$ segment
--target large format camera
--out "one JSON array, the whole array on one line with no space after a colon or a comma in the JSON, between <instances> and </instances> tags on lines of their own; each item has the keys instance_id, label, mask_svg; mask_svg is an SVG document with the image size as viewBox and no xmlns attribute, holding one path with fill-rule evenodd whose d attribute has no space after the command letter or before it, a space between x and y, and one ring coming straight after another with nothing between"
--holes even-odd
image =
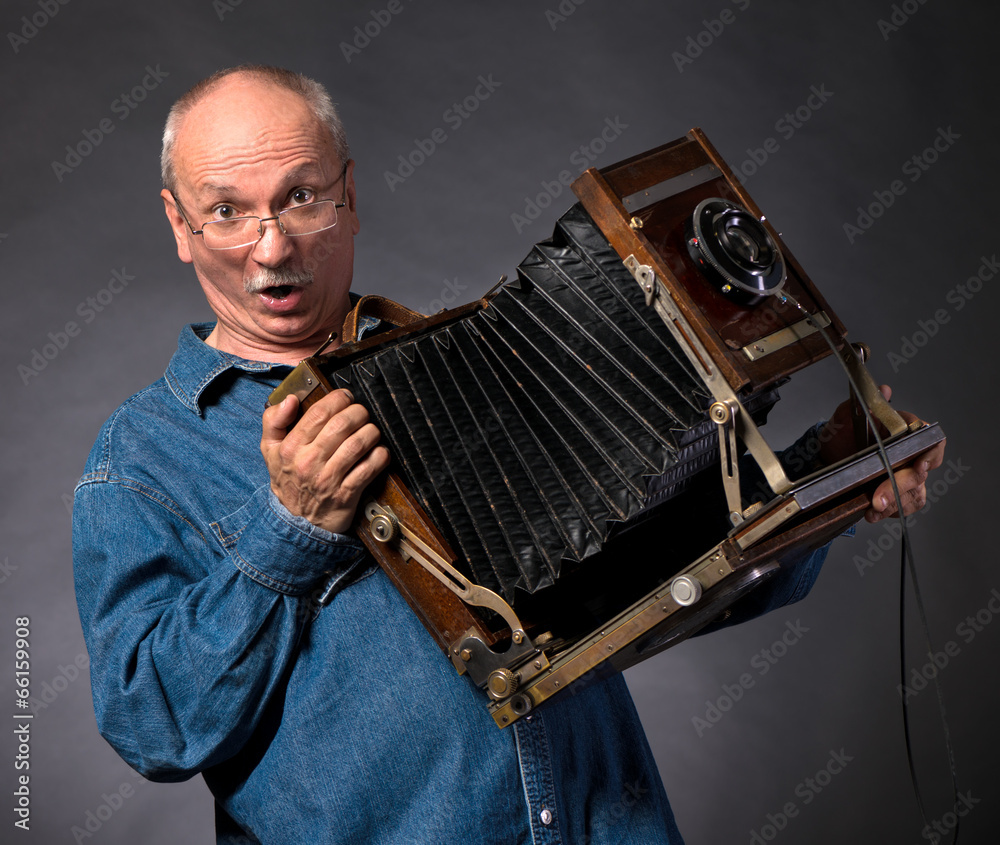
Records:
<instances>
[{"instance_id":1,"label":"large format camera","mask_svg":"<svg viewBox=\"0 0 1000 845\"><path fill-rule=\"evenodd\" d=\"M591 168L572 185L580 202L561 217L550 240L537 244L517 268L517 277L468 305L425 318L377 297L364 297L348 320L342 347L303 362L271 398L296 393L305 407L332 388L345 387L368 409L394 456L393 471L368 490L354 527L456 668L486 691L490 713L503 728L576 682L637 663L706 625L783 566L833 538L860 517L887 464L899 466L944 438L936 424L911 428L884 402L838 318L700 130L681 139L599 171ZM831 354L844 361L859 406L857 453L846 461L793 478L759 431L781 385L790 375ZM351 329L363 312L387 318L401 327L356 342ZM877 419L888 433L883 451L867 446L867 420ZM387 656L385 669L407 684L405 656Z\"/></svg>"}]
</instances>

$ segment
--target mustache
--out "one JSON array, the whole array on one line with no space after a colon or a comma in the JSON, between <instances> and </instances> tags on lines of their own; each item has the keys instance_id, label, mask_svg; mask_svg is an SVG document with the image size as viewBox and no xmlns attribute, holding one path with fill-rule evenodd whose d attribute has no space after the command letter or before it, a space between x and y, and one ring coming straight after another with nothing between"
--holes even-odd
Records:
<instances>
[{"instance_id":1,"label":"mustache","mask_svg":"<svg viewBox=\"0 0 1000 845\"><path fill-rule=\"evenodd\" d=\"M277 268L262 268L244 279L245 291L250 294L258 293L272 287L304 287L312 284L314 280L313 274L304 270L282 267Z\"/></svg>"}]
</instances>

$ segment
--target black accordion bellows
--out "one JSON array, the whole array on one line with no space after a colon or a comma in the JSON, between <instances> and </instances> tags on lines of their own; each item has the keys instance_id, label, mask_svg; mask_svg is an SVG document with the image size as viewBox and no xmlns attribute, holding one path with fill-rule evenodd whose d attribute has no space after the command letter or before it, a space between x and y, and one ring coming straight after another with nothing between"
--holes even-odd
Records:
<instances>
[{"instance_id":1,"label":"black accordion bellows","mask_svg":"<svg viewBox=\"0 0 1000 845\"><path fill-rule=\"evenodd\" d=\"M612 533L650 507L675 495L692 476L717 461L717 433L706 417L709 395L657 313L646 305L641 290L585 211L576 205L559 220L551 239L537 245L519 266L517 279L500 289L486 306L461 320L379 348L328 374L334 387L349 387L358 401L367 406L409 487L459 554L469 563L473 580L513 601L517 588L532 593L553 584L561 574L600 552Z\"/></svg>"}]
</instances>

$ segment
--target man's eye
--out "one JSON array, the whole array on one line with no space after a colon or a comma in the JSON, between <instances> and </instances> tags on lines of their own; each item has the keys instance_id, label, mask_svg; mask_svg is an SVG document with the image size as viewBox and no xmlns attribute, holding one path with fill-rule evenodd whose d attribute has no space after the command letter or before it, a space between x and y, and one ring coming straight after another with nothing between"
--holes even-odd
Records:
<instances>
[{"instance_id":1,"label":"man's eye","mask_svg":"<svg viewBox=\"0 0 1000 845\"><path fill-rule=\"evenodd\" d=\"M315 200L315 193L309 189L301 188L294 191L291 196L291 204L298 205L309 203Z\"/></svg>"},{"instance_id":2,"label":"man's eye","mask_svg":"<svg viewBox=\"0 0 1000 845\"><path fill-rule=\"evenodd\" d=\"M217 220L222 220L231 219L237 216L237 212L233 207L226 205L221 205L216 207L213 211L214 218Z\"/></svg>"}]
</instances>

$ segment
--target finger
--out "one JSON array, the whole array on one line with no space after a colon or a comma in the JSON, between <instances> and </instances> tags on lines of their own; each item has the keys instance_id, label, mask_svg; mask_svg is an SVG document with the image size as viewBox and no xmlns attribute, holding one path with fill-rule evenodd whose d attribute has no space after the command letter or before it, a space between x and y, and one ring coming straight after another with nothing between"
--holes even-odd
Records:
<instances>
[{"instance_id":1,"label":"finger","mask_svg":"<svg viewBox=\"0 0 1000 845\"><path fill-rule=\"evenodd\" d=\"M299 409L299 400L295 395L289 394L278 405L269 407L264 411L262 419L262 448L279 443L284 439L288 431L294 424Z\"/></svg>"},{"instance_id":2,"label":"finger","mask_svg":"<svg viewBox=\"0 0 1000 845\"><path fill-rule=\"evenodd\" d=\"M381 433L373 423L366 423L343 440L327 459L321 475L324 484L332 489L344 488L348 478L357 466L363 462L380 441Z\"/></svg>"},{"instance_id":3,"label":"finger","mask_svg":"<svg viewBox=\"0 0 1000 845\"><path fill-rule=\"evenodd\" d=\"M338 414L353 403L353 397L349 390L343 389L338 389L324 396L310 407L302 416L289 435L293 446L312 442L331 418Z\"/></svg>"},{"instance_id":4,"label":"finger","mask_svg":"<svg viewBox=\"0 0 1000 845\"><path fill-rule=\"evenodd\" d=\"M900 503L903 507L903 516L922 508L926 500L926 490L925 483L927 474L911 467L907 467L895 473L896 486L899 493ZM866 519L871 522L888 517L897 515L899 510L892 487L891 481L887 479L879 485L872 498L872 506L866 514Z\"/></svg>"},{"instance_id":5,"label":"finger","mask_svg":"<svg viewBox=\"0 0 1000 845\"><path fill-rule=\"evenodd\" d=\"M918 469L922 468L924 472L928 472L939 467L943 463L945 452L946 440L943 440L929 450L918 457L914 462Z\"/></svg>"},{"instance_id":6,"label":"finger","mask_svg":"<svg viewBox=\"0 0 1000 845\"><path fill-rule=\"evenodd\" d=\"M353 498L360 495L367 486L382 472L390 465L390 451L383 445L376 445L352 466L342 483L342 490L346 492Z\"/></svg>"},{"instance_id":7,"label":"finger","mask_svg":"<svg viewBox=\"0 0 1000 845\"><path fill-rule=\"evenodd\" d=\"M312 444L325 461L331 456L353 435L369 423L369 417L367 409L362 405L355 403L348 406L327 420L323 427L314 437Z\"/></svg>"}]
</instances>

